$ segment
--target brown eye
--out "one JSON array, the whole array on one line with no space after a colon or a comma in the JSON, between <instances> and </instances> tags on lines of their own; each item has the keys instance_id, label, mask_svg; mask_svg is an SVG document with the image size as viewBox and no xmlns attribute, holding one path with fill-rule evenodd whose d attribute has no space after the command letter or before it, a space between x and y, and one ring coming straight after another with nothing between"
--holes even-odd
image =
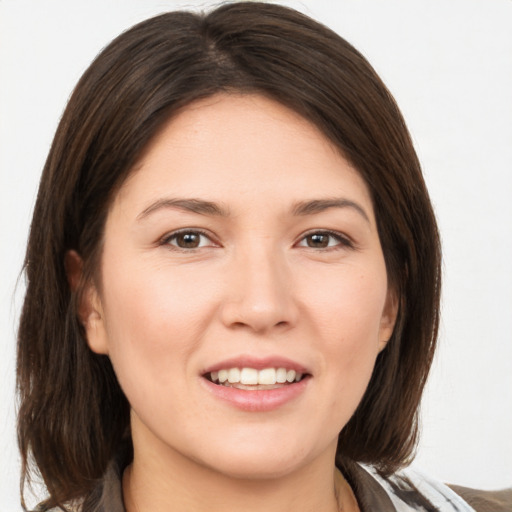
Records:
<instances>
[{"instance_id":1,"label":"brown eye","mask_svg":"<svg viewBox=\"0 0 512 512\"><path fill-rule=\"evenodd\" d=\"M317 248L325 248L329 246L329 242L332 235L326 234L313 234L306 237L306 242L308 247Z\"/></svg>"},{"instance_id":2,"label":"brown eye","mask_svg":"<svg viewBox=\"0 0 512 512\"><path fill-rule=\"evenodd\" d=\"M341 234L334 232L317 231L306 235L301 239L298 245L302 247L305 247L317 249L331 249L349 247L353 246L350 240Z\"/></svg>"},{"instance_id":3,"label":"brown eye","mask_svg":"<svg viewBox=\"0 0 512 512\"><path fill-rule=\"evenodd\" d=\"M173 234L169 237L165 242L170 245L182 249L194 249L211 245L211 241L207 236L200 232L194 231L184 231Z\"/></svg>"}]
</instances>

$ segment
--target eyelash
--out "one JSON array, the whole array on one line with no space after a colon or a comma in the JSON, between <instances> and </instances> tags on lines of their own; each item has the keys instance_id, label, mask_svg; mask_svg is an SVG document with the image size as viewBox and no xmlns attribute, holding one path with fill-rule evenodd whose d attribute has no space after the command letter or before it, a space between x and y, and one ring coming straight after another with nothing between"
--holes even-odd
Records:
<instances>
[{"instance_id":1,"label":"eyelash","mask_svg":"<svg viewBox=\"0 0 512 512\"><path fill-rule=\"evenodd\" d=\"M185 248L187 247L180 247L177 245L171 243L172 241L177 239L180 235L198 235L201 237L207 238L211 243L207 246L217 245L210 234L202 230L198 229L183 229L171 233L165 236L161 239L160 244L161 245L171 246L173 250L183 251L188 252L203 248L205 247L203 246Z\"/></svg>"},{"instance_id":2,"label":"eyelash","mask_svg":"<svg viewBox=\"0 0 512 512\"><path fill-rule=\"evenodd\" d=\"M325 250L323 251L338 250L344 248L354 248L354 242L346 236L338 232L329 230L315 230L307 233L303 235L299 241L299 245L302 242L306 242L307 238L316 235L324 236L328 236L336 240L337 243L333 245L329 245L326 247L317 248L304 245L300 245L300 246L315 250Z\"/></svg>"},{"instance_id":3,"label":"eyelash","mask_svg":"<svg viewBox=\"0 0 512 512\"><path fill-rule=\"evenodd\" d=\"M321 250L326 251L339 250L343 248L354 248L354 243L346 236L338 232L329 230L313 230L303 235L295 245L314 250ZM180 235L198 235L201 237L207 238L210 242L206 247L209 247L217 245L210 234L200 229L187 229L189 228L176 231L171 233L162 238L159 244L172 247L173 250L188 252L203 248L205 247L200 245L197 247L181 247L170 242L177 240ZM331 245L329 240L327 247L313 247L306 245L308 237L316 236L327 236L337 241L337 243Z\"/></svg>"}]
</instances>

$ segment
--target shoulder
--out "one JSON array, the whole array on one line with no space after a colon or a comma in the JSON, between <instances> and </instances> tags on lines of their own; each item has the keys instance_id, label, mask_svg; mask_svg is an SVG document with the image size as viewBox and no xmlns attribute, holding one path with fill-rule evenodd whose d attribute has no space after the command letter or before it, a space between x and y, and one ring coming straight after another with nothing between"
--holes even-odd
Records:
<instances>
[{"instance_id":1,"label":"shoulder","mask_svg":"<svg viewBox=\"0 0 512 512\"><path fill-rule=\"evenodd\" d=\"M49 508L44 502L31 512L125 512L122 495L122 473L126 464L124 460L125 455L123 451L119 456L111 461L102 477L98 479L90 492L82 498L72 503L67 503L64 508L58 507Z\"/></svg>"},{"instance_id":2,"label":"shoulder","mask_svg":"<svg viewBox=\"0 0 512 512\"><path fill-rule=\"evenodd\" d=\"M377 509L381 512L402 512L425 511L450 512L512 512L512 489L500 491L483 491L452 485L447 485L421 472L415 468L406 468L386 477L379 474L373 467L360 464L355 464L345 468L343 472L354 490L362 512L372 512Z\"/></svg>"},{"instance_id":3,"label":"shoulder","mask_svg":"<svg viewBox=\"0 0 512 512\"><path fill-rule=\"evenodd\" d=\"M450 488L459 495L478 512L512 512L512 488L495 491L488 491L480 490L454 485L449 485Z\"/></svg>"},{"instance_id":4,"label":"shoulder","mask_svg":"<svg viewBox=\"0 0 512 512\"><path fill-rule=\"evenodd\" d=\"M47 508L47 507L44 503L44 502L40 504L33 510L29 512L79 512L81 508L77 505L67 505L66 508L62 508L58 506L57 507Z\"/></svg>"},{"instance_id":5,"label":"shoulder","mask_svg":"<svg viewBox=\"0 0 512 512\"><path fill-rule=\"evenodd\" d=\"M471 505L465 501L462 497L449 487L442 482L425 474L414 468L406 468L386 478L382 477L373 470L369 470L373 475L386 490L398 510L407 510L406 505L411 510L438 510L442 512L475 512Z\"/></svg>"},{"instance_id":6,"label":"shoulder","mask_svg":"<svg viewBox=\"0 0 512 512\"><path fill-rule=\"evenodd\" d=\"M500 491L484 491L453 485L447 485L414 468L406 468L386 478L380 476L374 469L364 466L362 467L385 489L397 511L408 510L432 510L462 512L512 512L512 488Z\"/></svg>"}]
</instances>

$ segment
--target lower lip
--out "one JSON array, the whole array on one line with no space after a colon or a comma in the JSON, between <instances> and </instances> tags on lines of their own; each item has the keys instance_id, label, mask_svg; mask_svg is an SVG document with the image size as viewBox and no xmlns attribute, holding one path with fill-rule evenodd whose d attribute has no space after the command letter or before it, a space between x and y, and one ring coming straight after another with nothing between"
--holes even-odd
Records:
<instances>
[{"instance_id":1,"label":"lower lip","mask_svg":"<svg viewBox=\"0 0 512 512\"><path fill-rule=\"evenodd\" d=\"M282 387L268 390L244 390L215 384L207 379L202 377L202 380L212 394L218 398L241 410L252 412L265 412L275 410L300 396L305 390L311 377L305 377L301 381L286 385Z\"/></svg>"}]
</instances>

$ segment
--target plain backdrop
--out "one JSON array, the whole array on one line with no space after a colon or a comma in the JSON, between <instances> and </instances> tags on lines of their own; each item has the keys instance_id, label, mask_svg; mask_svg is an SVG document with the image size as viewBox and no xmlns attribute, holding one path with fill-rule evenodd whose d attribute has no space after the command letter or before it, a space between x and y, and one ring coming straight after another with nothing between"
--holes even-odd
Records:
<instances>
[{"instance_id":1,"label":"plain backdrop","mask_svg":"<svg viewBox=\"0 0 512 512\"><path fill-rule=\"evenodd\" d=\"M423 404L421 441L416 462L425 471L444 480L468 486L495 488L512 485L512 0L317 0L286 3L329 25L365 54L385 81L401 107L413 137L437 213L444 245L443 317L438 355ZM73 86L92 59L113 37L138 21L175 7L206 8L212 3L145 0L0 0L0 338L0 493L2 511L20 510L18 495L19 464L14 429L15 402L14 398L15 330L24 285L15 290L39 177L56 127Z\"/></svg>"}]
</instances>

